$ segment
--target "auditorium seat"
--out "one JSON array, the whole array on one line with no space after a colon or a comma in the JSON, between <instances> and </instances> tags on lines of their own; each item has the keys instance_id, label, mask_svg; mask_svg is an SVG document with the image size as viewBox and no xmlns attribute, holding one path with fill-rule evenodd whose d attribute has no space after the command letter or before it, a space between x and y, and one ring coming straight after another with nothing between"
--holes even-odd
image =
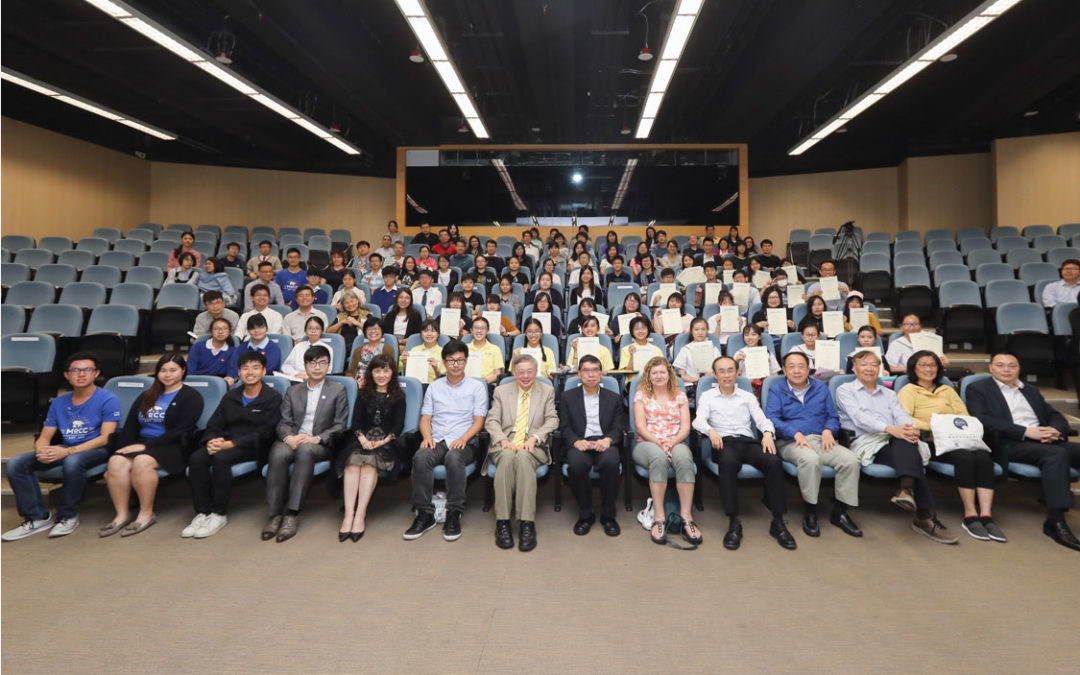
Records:
<instances>
[{"instance_id":1,"label":"auditorium seat","mask_svg":"<svg viewBox=\"0 0 1080 675\"><path fill-rule=\"evenodd\" d=\"M34 276L35 280L49 283L55 287L59 288L78 280L78 272L75 267L65 264L48 264L40 266Z\"/></svg>"},{"instance_id":2,"label":"auditorium seat","mask_svg":"<svg viewBox=\"0 0 1080 675\"><path fill-rule=\"evenodd\" d=\"M921 241L916 238L911 238L907 239L899 240L893 245L893 252L894 256L903 253L916 253L922 255L923 253L923 246Z\"/></svg>"},{"instance_id":3,"label":"auditorium seat","mask_svg":"<svg viewBox=\"0 0 1080 675\"><path fill-rule=\"evenodd\" d=\"M0 337L0 374L2 378L0 411L4 421L36 421L40 412L40 405L52 392L47 391L56 381L51 376L55 362L56 352L55 340L50 335L27 333L18 333Z\"/></svg>"},{"instance_id":4,"label":"auditorium seat","mask_svg":"<svg viewBox=\"0 0 1080 675\"><path fill-rule=\"evenodd\" d=\"M24 235L3 235L0 239L0 245L11 253L22 249L35 248L35 241L32 237Z\"/></svg>"},{"instance_id":5,"label":"auditorium seat","mask_svg":"<svg viewBox=\"0 0 1080 675\"><path fill-rule=\"evenodd\" d=\"M1054 341L1049 332L1044 309L1041 305L1030 302L1007 302L998 307L996 319L998 336L1005 336L1004 345L1006 350L1016 355L1020 363L1022 373L1042 375L1058 374L1059 367L1054 358Z\"/></svg>"},{"instance_id":6,"label":"auditorium seat","mask_svg":"<svg viewBox=\"0 0 1080 675\"><path fill-rule=\"evenodd\" d=\"M107 288L112 288L121 282L122 276L120 269L109 265L92 265L84 270L79 281L100 283Z\"/></svg>"},{"instance_id":7,"label":"auditorium seat","mask_svg":"<svg viewBox=\"0 0 1080 675\"><path fill-rule=\"evenodd\" d=\"M931 291L929 274L924 266L910 265L896 268L894 275L895 293L895 316L903 316L914 313L923 319L927 319L931 316L933 308L933 296Z\"/></svg>"},{"instance_id":8,"label":"auditorium seat","mask_svg":"<svg viewBox=\"0 0 1080 675\"><path fill-rule=\"evenodd\" d=\"M893 259L893 264L894 270L906 266L920 266L925 268L927 264L926 259L920 249L918 252L903 252L895 253Z\"/></svg>"},{"instance_id":9,"label":"auditorium seat","mask_svg":"<svg viewBox=\"0 0 1080 675\"><path fill-rule=\"evenodd\" d=\"M989 282L999 280L1014 280L1016 277L1013 269L1009 264L999 262L982 264L975 268L975 281L981 287L985 287Z\"/></svg>"},{"instance_id":10,"label":"auditorium seat","mask_svg":"<svg viewBox=\"0 0 1080 675\"><path fill-rule=\"evenodd\" d=\"M40 239L38 243L38 248L48 250L57 255L64 251L74 249L74 243L69 237L63 236L45 236Z\"/></svg>"},{"instance_id":11,"label":"auditorium seat","mask_svg":"<svg viewBox=\"0 0 1080 675\"><path fill-rule=\"evenodd\" d=\"M1054 230L1050 225L1042 224L1036 225L1029 225L1023 228L1021 234L1030 242L1035 242L1039 236L1054 236Z\"/></svg>"},{"instance_id":12,"label":"auditorium seat","mask_svg":"<svg viewBox=\"0 0 1080 675\"><path fill-rule=\"evenodd\" d=\"M135 372L139 354L137 349L140 323L140 316L137 307L124 304L110 304L97 306L92 310L85 332L78 344L79 351L89 351L98 356L100 369L103 377L108 378L120 375L127 375Z\"/></svg>"},{"instance_id":13,"label":"auditorium seat","mask_svg":"<svg viewBox=\"0 0 1080 675\"><path fill-rule=\"evenodd\" d=\"M969 269L973 270L977 269L980 265L991 263L996 264L1002 262L1002 257L998 252L992 249L979 249L971 252L966 258Z\"/></svg>"},{"instance_id":14,"label":"auditorium seat","mask_svg":"<svg viewBox=\"0 0 1080 675\"><path fill-rule=\"evenodd\" d=\"M102 284L91 282L75 282L67 285L62 289L57 303L70 304L89 309L105 303L107 294L106 289Z\"/></svg>"},{"instance_id":15,"label":"auditorium seat","mask_svg":"<svg viewBox=\"0 0 1080 675\"><path fill-rule=\"evenodd\" d=\"M1066 248L1068 244L1067 240L1063 237L1051 234L1036 236L1031 247L1041 254L1045 254L1050 250L1057 248Z\"/></svg>"},{"instance_id":16,"label":"auditorium seat","mask_svg":"<svg viewBox=\"0 0 1080 675\"><path fill-rule=\"evenodd\" d=\"M928 240L926 243L926 254L929 256L939 252L958 252L957 244L950 238L946 239L940 239Z\"/></svg>"},{"instance_id":17,"label":"auditorium seat","mask_svg":"<svg viewBox=\"0 0 1080 675\"><path fill-rule=\"evenodd\" d=\"M26 316L25 311L20 305L4 304L0 306L0 325L2 325L2 335L6 335L24 332L26 323Z\"/></svg>"},{"instance_id":18,"label":"auditorium seat","mask_svg":"<svg viewBox=\"0 0 1080 675\"><path fill-rule=\"evenodd\" d=\"M101 227L94 230L91 236L97 238L105 239L111 245L116 243L122 239L123 234L119 228L107 227Z\"/></svg>"},{"instance_id":19,"label":"auditorium seat","mask_svg":"<svg viewBox=\"0 0 1080 675\"><path fill-rule=\"evenodd\" d=\"M34 281L21 281L12 285L5 296L4 303L19 305L30 308L54 303L56 296L55 288L50 283Z\"/></svg>"},{"instance_id":20,"label":"auditorium seat","mask_svg":"<svg viewBox=\"0 0 1080 675\"><path fill-rule=\"evenodd\" d=\"M1015 248L1009 251L1006 256L1006 263L1010 265L1015 269L1019 269L1023 265L1034 262L1041 263L1043 259L1041 254L1037 250L1026 248Z\"/></svg>"},{"instance_id":21,"label":"auditorium seat","mask_svg":"<svg viewBox=\"0 0 1080 675\"><path fill-rule=\"evenodd\" d=\"M66 264L74 266L77 270L82 271L96 263L96 256L93 252L85 250L71 250L62 252L58 255L57 264Z\"/></svg>"},{"instance_id":22,"label":"auditorium seat","mask_svg":"<svg viewBox=\"0 0 1080 675\"><path fill-rule=\"evenodd\" d=\"M148 247L154 240L154 234L151 230L139 228L133 228L126 233L125 239L129 240L138 241Z\"/></svg>"},{"instance_id":23,"label":"auditorium seat","mask_svg":"<svg viewBox=\"0 0 1080 675\"><path fill-rule=\"evenodd\" d=\"M955 237L954 233L951 229L943 228L935 228L927 231L924 236L927 246L929 247L931 241L946 241L955 242Z\"/></svg>"},{"instance_id":24,"label":"auditorium seat","mask_svg":"<svg viewBox=\"0 0 1080 675\"><path fill-rule=\"evenodd\" d=\"M44 265L51 264L56 256L50 251L45 249L35 248L24 248L15 252L14 262L27 265L31 270L35 270Z\"/></svg>"},{"instance_id":25,"label":"auditorium seat","mask_svg":"<svg viewBox=\"0 0 1080 675\"><path fill-rule=\"evenodd\" d=\"M1006 226L998 226L996 227L992 227L989 234L991 241L996 243L1000 238L1008 236L1020 236L1020 232L1016 227Z\"/></svg>"},{"instance_id":26,"label":"auditorium seat","mask_svg":"<svg viewBox=\"0 0 1080 675\"><path fill-rule=\"evenodd\" d=\"M1050 249L1046 254L1046 261L1059 267L1068 259L1080 260L1080 249L1069 247Z\"/></svg>"},{"instance_id":27,"label":"auditorium seat","mask_svg":"<svg viewBox=\"0 0 1080 675\"><path fill-rule=\"evenodd\" d=\"M108 240L97 237L85 237L78 240L76 246L76 250L91 251L95 256L99 256L110 249L110 244Z\"/></svg>"},{"instance_id":28,"label":"auditorium seat","mask_svg":"<svg viewBox=\"0 0 1080 675\"><path fill-rule=\"evenodd\" d=\"M990 239L983 237L973 237L960 240L960 251L963 255L968 256L974 251L979 250L988 250L993 248Z\"/></svg>"},{"instance_id":29,"label":"auditorium seat","mask_svg":"<svg viewBox=\"0 0 1080 675\"><path fill-rule=\"evenodd\" d=\"M166 251L149 251L143 254L139 257L138 266L143 267L152 267L163 271L167 269L170 254L173 248L171 245Z\"/></svg>"},{"instance_id":30,"label":"auditorium seat","mask_svg":"<svg viewBox=\"0 0 1080 675\"><path fill-rule=\"evenodd\" d=\"M985 326L983 305L978 285L969 279L945 281L939 285L939 306L942 312L941 324L942 336L945 343L983 342Z\"/></svg>"},{"instance_id":31,"label":"auditorium seat","mask_svg":"<svg viewBox=\"0 0 1080 675\"><path fill-rule=\"evenodd\" d=\"M938 251L929 255L929 268L932 270L941 265L948 264L964 264L964 256L957 251Z\"/></svg>"},{"instance_id":32,"label":"auditorium seat","mask_svg":"<svg viewBox=\"0 0 1080 675\"><path fill-rule=\"evenodd\" d=\"M994 244L994 248L1004 255L1007 255L1009 251L1016 249L1030 249L1029 241L1020 236L1002 236Z\"/></svg>"},{"instance_id":33,"label":"auditorium seat","mask_svg":"<svg viewBox=\"0 0 1080 675\"><path fill-rule=\"evenodd\" d=\"M66 304L53 304L37 307L31 316L26 332L51 335L55 338L71 338L81 336L84 319L82 309L76 305Z\"/></svg>"},{"instance_id":34,"label":"auditorium seat","mask_svg":"<svg viewBox=\"0 0 1080 675\"><path fill-rule=\"evenodd\" d=\"M1044 280L1057 281L1060 277L1058 266L1047 262L1030 262L1023 265L1019 268L1018 275L1019 279L1028 285L1032 286L1039 281Z\"/></svg>"},{"instance_id":35,"label":"auditorium seat","mask_svg":"<svg viewBox=\"0 0 1080 675\"><path fill-rule=\"evenodd\" d=\"M0 281L4 287L10 287L17 283L31 280L31 271L28 265L22 263L8 262L0 263Z\"/></svg>"}]
</instances>

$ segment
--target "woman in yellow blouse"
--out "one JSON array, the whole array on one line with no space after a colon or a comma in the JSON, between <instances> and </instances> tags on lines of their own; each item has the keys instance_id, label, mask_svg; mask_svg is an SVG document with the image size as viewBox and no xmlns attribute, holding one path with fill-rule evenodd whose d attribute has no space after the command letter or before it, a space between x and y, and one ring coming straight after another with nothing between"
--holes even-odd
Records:
<instances>
[{"instance_id":1,"label":"woman in yellow blouse","mask_svg":"<svg viewBox=\"0 0 1080 675\"><path fill-rule=\"evenodd\" d=\"M428 374L428 384L445 373L441 355L442 348L438 341L439 335L439 319L428 319L421 324L420 335L424 343L409 350L401 349L400 370L404 374L405 364L410 356L427 359L429 365Z\"/></svg>"},{"instance_id":2,"label":"woman in yellow blouse","mask_svg":"<svg viewBox=\"0 0 1080 675\"><path fill-rule=\"evenodd\" d=\"M577 364L577 352L579 340L583 337L597 337L600 331L598 318L593 315L588 315L581 323L581 337L577 337L572 340L568 355L568 366L575 369ZM603 373L606 374L615 369L610 351L605 345L601 344L598 347L598 357L601 361Z\"/></svg>"},{"instance_id":3,"label":"woman in yellow blouse","mask_svg":"<svg viewBox=\"0 0 1080 675\"><path fill-rule=\"evenodd\" d=\"M542 344L543 327L539 320L531 317L525 320L523 327L523 332L525 336L525 345L514 350L512 355L512 359L517 357L523 348L538 349L542 352L539 360L539 374L550 379L553 372L559 368L553 349Z\"/></svg>"},{"instance_id":4,"label":"woman in yellow blouse","mask_svg":"<svg viewBox=\"0 0 1080 675\"><path fill-rule=\"evenodd\" d=\"M636 317L630 321L629 331L633 338L632 342L620 351L620 369L626 370L640 371L651 358L658 356L665 356L664 352L649 340L650 332L650 321L643 317Z\"/></svg>"},{"instance_id":5,"label":"woman in yellow blouse","mask_svg":"<svg viewBox=\"0 0 1080 675\"><path fill-rule=\"evenodd\" d=\"M845 330L849 332L854 330L856 331L862 326L853 326L850 322L850 309L853 307L859 308L864 307L863 296L861 292L852 290L845 301L844 312ZM870 325L876 330L879 335L881 334L881 327L874 313L870 312L868 315Z\"/></svg>"},{"instance_id":6,"label":"woman in yellow blouse","mask_svg":"<svg viewBox=\"0 0 1080 675\"><path fill-rule=\"evenodd\" d=\"M975 539L1005 542L1006 538L994 522L991 515L994 493L994 465L990 452L980 449L958 449L936 456L934 460L954 465L959 494L964 507L963 529ZM931 414L969 415L966 406L952 387L941 383L942 366L939 358L932 351L922 350L912 355L908 362L907 373L910 382L897 393L899 402L921 430L929 431Z\"/></svg>"}]
</instances>

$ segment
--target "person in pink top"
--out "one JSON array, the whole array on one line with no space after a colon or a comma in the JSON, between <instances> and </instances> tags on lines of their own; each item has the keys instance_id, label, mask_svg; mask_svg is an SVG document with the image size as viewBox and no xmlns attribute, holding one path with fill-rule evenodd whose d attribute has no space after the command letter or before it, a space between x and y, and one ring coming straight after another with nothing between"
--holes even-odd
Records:
<instances>
[{"instance_id":1,"label":"person in pink top","mask_svg":"<svg viewBox=\"0 0 1080 675\"><path fill-rule=\"evenodd\" d=\"M692 544L701 544L701 533L692 518L691 510L695 481L695 466L691 451L685 442L692 430L688 399L679 386L672 365L662 356L652 357L646 365L633 400L634 423L637 439L632 453L634 462L649 472L649 485L656 515L650 534L653 542L664 545L667 537L663 504L669 478L669 469L674 469L683 527L682 537Z\"/></svg>"},{"instance_id":2,"label":"person in pink top","mask_svg":"<svg viewBox=\"0 0 1080 675\"><path fill-rule=\"evenodd\" d=\"M189 251L195 258L195 263L194 267L199 268L202 264L202 257L200 253L193 248L194 242L194 236L189 232L184 232L181 236L180 245L171 252L167 266L168 271L180 265L179 259L182 254Z\"/></svg>"}]
</instances>

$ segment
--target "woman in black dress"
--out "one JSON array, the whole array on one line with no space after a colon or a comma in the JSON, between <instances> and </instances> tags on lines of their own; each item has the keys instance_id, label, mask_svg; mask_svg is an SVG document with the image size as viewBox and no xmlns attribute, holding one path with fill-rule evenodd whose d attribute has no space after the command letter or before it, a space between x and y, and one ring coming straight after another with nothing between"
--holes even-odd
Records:
<instances>
[{"instance_id":1,"label":"woman in black dress","mask_svg":"<svg viewBox=\"0 0 1080 675\"><path fill-rule=\"evenodd\" d=\"M367 508L377 483L379 471L396 473L403 464L405 445L402 435L405 414L404 393L400 387L393 358L381 354L374 357L368 366L353 410L351 430L352 437L338 457L337 470L344 483L344 516L338 535L340 543L350 538L355 542L365 533Z\"/></svg>"},{"instance_id":2,"label":"woman in black dress","mask_svg":"<svg viewBox=\"0 0 1080 675\"><path fill-rule=\"evenodd\" d=\"M156 520L153 508L159 478L156 470L163 469L170 474L181 474L186 467L187 435L194 430L205 404L200 394L182 383L187 371L185 359L176 352L161 356L155 367L154 383L132 406L123 427L117 434L114 453L109 459L106 477L108 488L116 513L114 519L100 529L99 536L104 537L120 532L122 537L135 534L153 525ZM130 501L132 488L139 498L139 512L134 518L130 513Z\"/></svg>"}]
</instances>

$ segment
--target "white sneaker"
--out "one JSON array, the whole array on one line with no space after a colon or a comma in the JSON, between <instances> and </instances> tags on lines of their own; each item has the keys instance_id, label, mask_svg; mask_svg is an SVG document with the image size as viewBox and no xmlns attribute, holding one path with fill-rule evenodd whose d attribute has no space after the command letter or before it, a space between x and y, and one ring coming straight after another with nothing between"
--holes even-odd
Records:
<instances>
[{"instance_id":1,"label":"white sneaker","mask_svg":"<svg viewBox=\"0 0 1080 675\"><path fill-rule=\"evenodd\" d=\"M192 538L200 528L205 524L208 514L204 514L200 513L195 516L189 525L182 530L181 535L182 538Z\"/></svg>"},{"instance_id":2,"label":"white sneaker","mask_svg":"<svg viewBox=\"0 0 1080 675\"><path fill-rule=\"evenodd\" d=\"M38 520L33 520L27 519L22 524L0 536L0 540L5 541L13 541L22 539L51 529L55 523L53 515L50 513L46 519Z\"/></svg>"},{"instance_id":3,"label":"white sneaker","mask_svg":"<svg viewBox=\"0 0 1080 675\"><path fill-rule=\"evenodd\" d=\"M80 524L79 518L77 515L71 518L62 519L52 528L49 534L49 538L56 538L68 535L74 531Z\"/></svg>"},{"instance_id":4,"label":"white sneaker","mask_svg":"<svg viewBox=\"0 0 1080 675\"><path fill-rule=\"evenodd\" d=\"M228 521L227 516L220 514L212 513L205 516L205 520L201 527L197 528L194 534L194 538L205 538L211 536L216 533L226 525Z\"/></svg>"}]
</instances>

